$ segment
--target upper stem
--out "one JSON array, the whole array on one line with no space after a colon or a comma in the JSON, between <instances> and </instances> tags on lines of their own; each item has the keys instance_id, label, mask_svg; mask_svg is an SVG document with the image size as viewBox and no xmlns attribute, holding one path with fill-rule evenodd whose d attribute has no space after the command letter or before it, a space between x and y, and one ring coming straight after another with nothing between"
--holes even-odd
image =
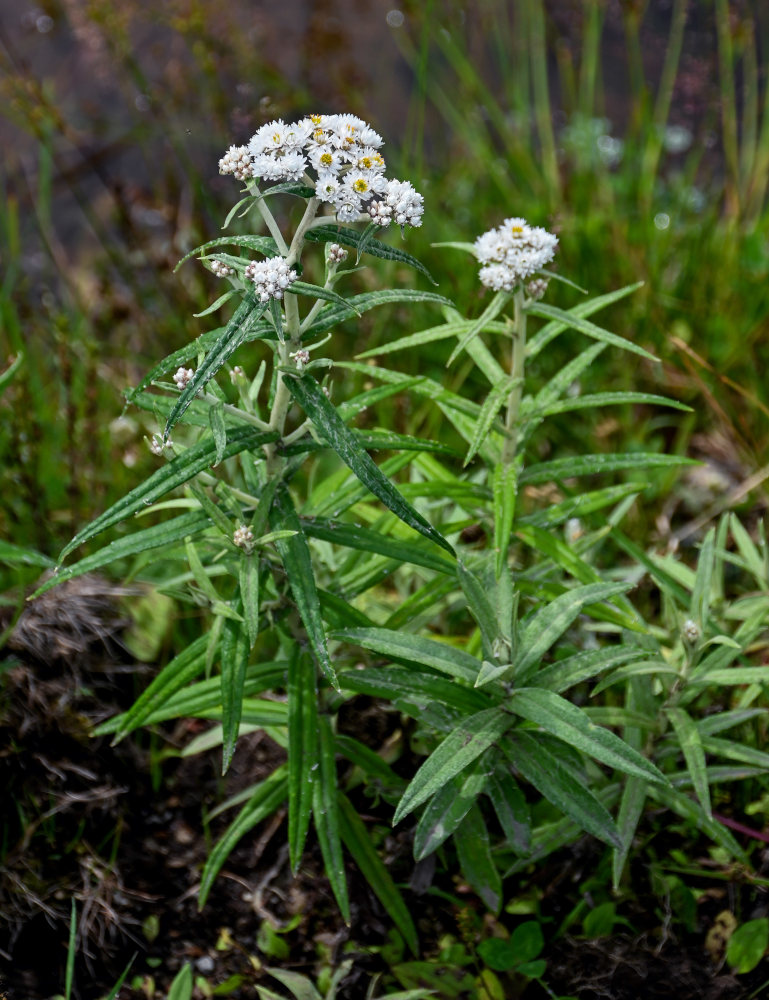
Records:
<instances>
[{"instance_id":1,"label":"upper stem","mask_svg":"<svg viewBox=\"0 0 769 1000\"><path fill-rule=\"evenodd\" d=\"M502 454L502 465L509 466L514 460L518 442L517 424L522 396L525 370L526 340L526 324L527 316L524 306L524 289L519 285L514 296L514 319L512 337L511 376L515 380L509 397L505 424L506 434Z\"/></svg>"}]
</instances>

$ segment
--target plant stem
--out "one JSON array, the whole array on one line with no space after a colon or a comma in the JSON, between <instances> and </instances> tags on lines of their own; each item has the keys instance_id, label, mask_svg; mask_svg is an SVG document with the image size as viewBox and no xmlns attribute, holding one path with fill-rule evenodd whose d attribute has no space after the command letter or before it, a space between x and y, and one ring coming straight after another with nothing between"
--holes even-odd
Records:
<instances>
[{"instance_id":1,"label":"plant stem","mask_svg":"<svg viewBox=\"0 0 769 1000\"><path fill-rule=\"evenodd\" d=\"M511 376L515 380L509 397L505 424L506 436L502 453L502 464L508 467L514 462L519 437L517 425L522 395L525 366L526 344L526 312L524 306L524 291L520 285L515 292L514 303L514 318L512 336Z\"/></svg>"}]
</instances>

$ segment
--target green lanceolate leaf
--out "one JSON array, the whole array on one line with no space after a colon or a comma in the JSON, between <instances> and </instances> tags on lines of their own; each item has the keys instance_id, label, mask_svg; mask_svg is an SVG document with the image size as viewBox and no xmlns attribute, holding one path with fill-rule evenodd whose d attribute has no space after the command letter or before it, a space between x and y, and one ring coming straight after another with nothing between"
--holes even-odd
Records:
<instances>
[{"instance_id":1,"label":"green lanceolate leaf","mask_svg":"<svg viewBox=\"0 0 769 1000\"><path fill-rule=\"evenodd\" d=\"M595 583L568 590L541 608L527 623L519 635L519 645L515 671L516 684L528 684L535 676L538 665L546 652L568 629L584 607L601 602L623 593L629 588L627 584Z\"/></svg>"},{"instance_id":2,"label":"green lanceolate leaf","mask_svg":"<svg viewBox=\"0 0 769 1000\"><path fill-rule=\"evenodd\" d=\"M393 630L381 628L353 628L335 632L334 637L342 640L359 644L373 651L395 658L422 664L473 684L481 666L481 662L463 650L438 641Z\"/></svg>"},{"instance_id":3,"label":"green lanceolate leaf","mask_svg":"<svg viewBox=\"0 0 769 1000\"><path fill-rule=\"evenodd\" d=\"M613 668L625 664L632 664L638 660L645 659L649 656L646 651L630 644L623 644L594 650L585 650L566 658L540 668L530 679L535 686L559 693L575 685Z\"/></svg>"},{"instance_id":4,"label":"green lanceolate leaf","mask_svg":"<svg viewBox=\"0 0 769 1000\"><path fill-rule=\"evenodd\" d=\"M492 387L482 406L472 441L464 462L466 467L486 440L501 406L505 403L511 392L520 380L509 377Z\"/></svg>"},{"instance_id":5,"label":"green lanceolate leaf","mask_svg":"<svg viewBox=\"0 0 769 1000\"><path fill-rule=\"evenodd\" d=\"M474 690L455 683L437 675L416 670L412 667L380 667L370 669L361 669L345 672L340 682L344 689L386 699L406 714L419 718L426 706L432 701L444 706L456 708L464 714L471 714L489 706L488 698Z\"/></svg>"},{"instance_id":6,"label":"green lanceolate leaf","mask_svg":"<svg viewBox=\"0 0 769 1000\"><path fill-rule=\"evenodd\" d=\"M582 302L566 312L568 317L584 318L590 315L630 294L642 286L643 282L636 283L600 296L595 297L586 302ZM530 338L527 348L527 357L532 358L542 350L558 335L571 326L571 321L564 322L554 319Z\"/></svg>"},{"instance_id":7,"label":"green lanceolate leaf","mask_svg":"<svg viewBox=\"0 0 769 1000\"><path fill-rule=\"evenodd\" d=\"M203 908L219 871L238 841L257 824L274 813L287 796L287 782L284 765L275 770L271 775L257 786L252 796L222 837L214 846L209 855L203 870L199 893L199 909Z\"/></svg>"},{"instance_id":8,"label":"green lanceolate leaf","mask_svg":"<svg viewBox=\"0 0 769 1000\"><path fill-rule=\"evenodd\" d=\"M210 526L210 520L205 511L190 511L173 519L115 540L96 552L67 567L61 569L38 589L32 597L36 597L62 582L150 549L173 544L182 541L185 537L199 533ZM0 548L0 558L2 558L2 548Z\"/></svg>"},{"instance_id":9,"label":"green lanceolate leaf","mask_svg":"<svg viewBox=\"0 0 769 1000\"><path fill-rule=\"evenodd\" d=\"M300 863L308 830L319 761L316 670L312 659L295 644L289 663L287 693L288 715L288 831L289 855L292 872L296 873Z\"/></svg>"},{"instance_id":10,"label":"green lanceolate leaf","mask_svg":"<svg viewBox=\"0 0 769 1000\"><path fill-rule=\"evenodd\" d=\"M317 778L313 784L313 802L312 807L314 823L324 862L325 870L344 920L349 926L351 919L341 840L336 765L336 744L329 720L325 715L317 720L317 738L320 758Z\"/></svg>"},{"instance_id":11,"label":"green lanceolate leaf","mask_svg":"<svg viewBox=\"0 0 769 1000\"><path fill-rule=\"evenodd\" d=\"M314 337L335 327L345 320L385 304L425 302L441 306L450 306L452 301L436 293L412 289L384 289L360 294L343 299L343 304L332 305L324 307L307 328L302 330L304 338ZM368 352L360 357L368 356ZM387 349L383 348L382 353Z\"/></svg>"},{"instance_id":12,"label":"green lanceolate leaf","mask_svg":"<svg viewBox=\"0 0 769 1000\"><path fill-rule=\"evenodd\" d=\"M289 288L291 294L298 294L308 296L316 300L319 299L334 303L339 306L346 308L354 314L359 316L360 314L352 303L352 299L347 299L330 289L301 281L294 281Z\"/></svg>"},{"instance_id":13,"label":"green lanceolate leaf","mask_svg":"<svg viewBox=\"0 0 769 1000\"><path fill-rule=\"evenodd\" d=\"M686 412L692 412L692 408L675 400L662 396L639 392L606 392L559 400L546 405L540 409L535 407L531 411L527 410L526 417L541 418L548 416L587 408L596 410L609 405L632 404L643 404L657 406L663 406L680 410Z\"/></svg>"},{"instance_id":14,"label":"green lanceolate leaf","mask_svg":"<svg viewBox=\"0 0 769 1000\"><path fill-rule=\"evenodd\" d=\"M655 361L659 360L643 348L624 338L609 332L587 320L543 302L534 302L528 308L528 313L544 318L559 321L572 328L596 340L639 355L649 360Z\"/></svg>"},{"instance_id":15,"label":"green lanceolate leaf","mask_svg":"<svg viewBox=\"0 0 769 1000\"><path fill-rule=\"evenodd\" d=\"M619 809L617 822L620 841L620 845L614 848L612 861L613 887L615 892L619 886L622 874L643 810L646 799L647 782L643 779L629 775L626 781Z\"/></svg>"},{"instance_id":16,"label":"green lanceolate leaf","mask_svg":"<svg viewBox=\"0 0 769 1000\"><path fill-rule=\"evenodd\" d=\"M472 805L461 824L454 834L454 839L462 872L474 890L493 913L498 914L501 906L502 898L501 878L492 857L489 834L480 808L476 800Z\"/></svg>"},{"instance_id":17,"label":"green lanceolate leaf","mask_svg":"<svg viewBox=\"0 0 769 1000\"><path fill-rule=\"evenodd\" d=\"M535 688L518 688L511 693L505 703L509 710L536 724L566 743L611 767L656 783L667 784L667 780L652 763L609 730L594 724L583 711L554 692Z\"/></svg>"},{"instance_id":18,"label":"green lanceolate leaf","mask_svg":"<svg viewBox=\"0 0 769 1000\"><path fill-rule=\"evenodd\" d=\"M286 378L286 386L311 419L318 433L349 467L361 482L404 522L453 555L454 551L451 545L408 503L360 445L353 434L342 421L334 407L322 392L318 383L310 376L306 374L297 378Z\"/></svg>"},{"instance_id":19,"label":"green lanceolate leaf","mask_svg":"<svg viewBox=\"0 0 769 1000\"><path fill-rule=\"evenodd\" d=\"M305 236L305 241L322 243L335 242L347 247L351 247L357 250L362 240L362 234L355 230L335 225L328 225L310 229ZM373 256L406 264L421 273L433 284L437 284L428 271L420 261L407 253L375 239L370 239L365 246L365 252Z\"/></svg>"},{"instance_id":20,"label":"green lanceolate leaf","mask_svg":"<svg viewBox=\"0 0 769 1000\"><path fill-rule=\"evenodd\" d=\"M243 606L243 616L250 646L253 647L259 634L259 560L257 555L243 552L240 557L239 574L240 593Z\"/></svg>"},{"instance_id":21,"label":"green lanceolate leaf","mask_svg":"<svg viewBox=\"0 0 769 1000\"><path fill-rule=\"evenodd\" d=\"M502 708L494 707L479 712L463 720L423 763L406 790L397 808L393 822L397 823L436 792L449 780L460 773L506 733L515 720Z\"/></svg>"},{"instance_id":22,"label":"green lanceolate leaf","mask_svg":"<svg viewBox=\"0 0 769 1000\"><path fill-rule=\"evenodd\" d=\"M518 524L544 528L555 527L574 517L579 518L610 505L619 503L625 498L642 492L645 486L636 482L607 487L599 490L586 492L565 499L542 510L519 517Z\"/></svg>"},{"instance_id":23,"label":"green lanceolate leaf","mask_svg":"<svg viewBox=\"0 0 769 1000\"><path fill-rule=\"evenodd\" d=\"M452 779L435 794L427 805L417 826L414 841L414 858L419 860L434 852L447 838L453 834L484 789L486 782L486 775L480 760L464 774Z\"/></svg>"},{"instance_id":24,"label":"green lanceolate leaf","mask_svg":"<svg viewBox=\"0 0 769 1000\"><path fill-rule=\"evenodd\" d=\"M338 796L340 833L343 841L370 886L406 942L412 953L418 954L418 941L413 919L387 869L379 857L360 817L346 796L340 792Z\"/></svg>"},{"instance_id":25,"label":"green lanceolate leaf","mask_svg":"<svg viewBox=\"0 0 769 1000\"><path fill-rule=\"evenodd\" d=\"M216 446L212 440L204 440L189 449L152 474L147 480L116 503L84 529L63 549L59 560L64 559L73 549L106 529L129 517L190 480L200 473L211 467L216 455ZM257 448L263 444L276 439L278 434L261 432L248 426L230 431L223 458L228 458L245 450Z\"/></svg>"},{"instance_id":26,"label":"green lanceolate leaf","mask_svg":"<svg viewBox=\"0 0 769 1000\"><path fill-rule=\"evenodd\" d=\"M300 518L302 529L306 535L359 550L380 554L397 560L402 563L410 563L423 566L441 573L450 574L454 573L454 563L435 552L432 548L415 541L408 541L391 537L359 525L319 518Z\"/></svg>"},{"instance_id":27,"label":"green lanceolate leaf","mask_svg":"<svg viewBox=\"0 0 769 1000\"><path fill-rule=\"evenodd\" d=\"M181 393L167 419L164 435L165 440L195 397L215 375L233 353L244 341L255 324L260 320L266 309L266 304L257 301L254 290L249 290L219 339L208 351L203 361L186 387Z\"/></svg>"},{"instance_id":28,"label":"green lanceolate leaf","mask_svg":"<svg viewBox=\"0 0 769 1000\"><path fill-rule=\"evenodd\" d=\"M672 724L681 750L692 778L692 783L700 803L708 819L712 819L711 802L707 774L705 752L700 734L694 722L685 710L680 708L667 708L665 711Z\"/></svg>"},{"instance_id":29,"label":"green lanceolate leaf","mask_svg":"<svg viewBox=\"0 0 769 1000\"><path fill-rule=\"evenodd\" d=\"M299 611L318 665L331 684L338 689L338 681L329 657L312 562L307 541L285 484L280 484L276 490L270 513L270 524L273 530L289 530L296 533L291 536L277 539L275 543L284 566L292 595Z\"/></svg>"},{"instance_id":30,"label":"green lanceolate leaf","mask_svg":"<svg viewBox=\"0 0 769 1000\"><path fill-rule=\"evenodd\" d=\"M745 864L749 863L745 853L728 829L714 818L708 818L699 802L669 786L650 785L647 790L650 797L666 806L692 824L695 831L705 834L716 843L725 848L730 855Z\"/></svg>"},{"instance_id":31,"label":"green lanceolate leaf","mask_svg":"<svg viewBox=\"0 0 769 1000\"><path fill-rule=\"evenodd\" d=\"M209 636L205 635L196 640L164 667L124 716L113 740L113 745L146 721L151 714L204 670Z\"/></svg>"},{"instance_id":32,"label":"green lanceolate leaf","mask_svg":"<svg viewBox=\"0 0 769 1000\"><path fill-rule=\"evenodd\" d=\"M494 468L493 483L494 532L495 571L497 579L501 577L507 563L508 551L515 515L519 475L522 465L522 457L520 454L512 464L497 463Z\"/></svg>"},{"instance_id":33,"label":"green lanceolate leaf","mask_svg":"<svg viewBox=\"0 0 769 1000\"><path fill-rule=\"evenodd\" d=\"M245 677L250 647L244 624L227 618L223 623L221 643L221 679L223 746L222 774L226 774L231 762L238 736L242 710Z\"/></svg>"},{"instance_id":34,"label":"green lanceolate leaf","mask_svg":"<svg viewBox=\"0 0 769 1000\"><path fill-rule=\"evenodd\" d=\"M512 775L499 767L489 776L486 787L487 794L494 808L506 839L513 850L522 855L529 854L531 847L531 817L530 810L523 793Z\"/></svg>"},{"instance_id":35,"label":"green lanceolate leaf","mask_svg":"<svg viewBox=\"0 0 769 1000\"><path fill-rule=\"evenodd\" d=\"M474 325L476 321L457 320L426 329L414 334L391 341L356 355L357 360L361 360L413 347L423 347L427 344L452 337L462 337ZM481 332L488 331L498 334L504 333L507 329L507 324L497 321L486 322ZM449 301L445 300L439 304L448 305Z\"/></svg>"},{"instance_id":36,"label":"green lanceolate leaf","mask_svg":"<svg viewBox=\"0 0 769 1000\"><path fill-rule=\"evenodd\" d=\"M518 729L503 742L503 748L510 761L525 779L529 782L549 801L585 830L611 846L617 847L621 846L620 838L608 810L586 787L583 777L575 775L562 759L551 752L542 739Z\"/></svg>"},{"instance_id":37,"label":"green lanceolate leaf","mask_svg":"<svg viewBox=\"0 0 769 1000\"><path fill-rule=\"evenodd\" d=\"M447 367L452 364L456 357L460 354L488 323L494 320L505 307L512 297L511 292L499 291L493 298L481 315L462 336L449 358Z\"/></svg>"},{"instance_id":38,"label":"green lanceolate leaf","mask_svg":"<svg viewBox=\"0 0 769 1000\"><path fill-rule=\"evenodd\" d=\"M272 237L247 235L233 235L214 239L199 246L187 253L177 264L174 269L174 273L188 260L192 257L198 255L216 247L226 245L232 245L254 250L268 257L278 256L278 248Z\"/></svg>"},{"instance_id":39,"label":"green lanceolate leaf","mask_svg":"<svg viewBox=\"0 0 769 1000\"><path fill-rule=\"evenodd\" d=\"M470 611L478 624L482 637L485 656L490 658L495 655L494 649L496 641L501 633L494 610L488 597L487 590L477 576L465 567L460 560L457 564L458 577Z\"/></svg>"},{"instance_id":40,"label":"green lanceolate leaf","mask_svg":"<svg viewBox=\"0 0 769 1000\"><path fill-rule=\"evenodd\" d=\"M696 460L674 455L647 453L621 453L611 454L580 455L527 466L520 475L520 483L537 483L569 479L577 476L598 474L626 470L638 470L652 468L663 468L698 464Z\"/></svg>"}]
</instances>

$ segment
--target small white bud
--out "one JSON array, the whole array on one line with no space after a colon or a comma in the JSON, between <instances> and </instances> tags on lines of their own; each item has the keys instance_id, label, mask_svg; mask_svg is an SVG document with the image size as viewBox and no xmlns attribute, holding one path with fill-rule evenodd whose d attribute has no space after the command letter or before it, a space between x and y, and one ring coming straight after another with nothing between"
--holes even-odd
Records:
<instances>
[{"instance_id":1,"label":"small white bud","mask_svg":"<svg viewBox=\"0 0 769 1000\"><path fill-rule=\"evenodd\" d=\"M179 367L173 377L173 379L178 389L184 390L193 378L195 374L194 370L190 369L186 369L183 367Z\"/></svg>"},{"instance_id":2,"label":"small white bud","mask_svg":"<svg viewBox=\"0 0 769 1000\"><path fill-rule=\"evenodd\" d=\"M244 549L249 551L254 540L254 536L251 528L243 525L241 525L233 532L233 541L235 545Z\"/></svg>"},{"instance_id":3,"label":"small white bud","mask_svg":"<svg viewBox=\"0 0 769 1000\"><path fill-rule=\"evenodd\" d=\"M686 641L692 644L696 643L699 639L701 635L701 630L697 623L691 619L687 619L684 623L682 629L682 634Z\"/></svg>"}]
</instances>

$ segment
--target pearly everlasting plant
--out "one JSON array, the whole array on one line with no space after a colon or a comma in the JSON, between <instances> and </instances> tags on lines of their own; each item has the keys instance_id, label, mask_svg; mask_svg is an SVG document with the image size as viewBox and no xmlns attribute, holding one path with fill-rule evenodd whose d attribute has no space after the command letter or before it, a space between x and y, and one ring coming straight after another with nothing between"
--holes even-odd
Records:
<instances>
[{"instance_id":1,"label":"pearly everlasting plant","mask_svg":"<svg viewBox=\"0 0 769 1000\"><path fill-rule=\"evenodd\" d=\"M115 541L64 568L45 587L117 560L136 560L132 572L195 608L204 625L192 643L165 665L129 711L100 727L120 739L140 726L185 715L210 720L213 727L185 749L190 753L220 744L226 772L243 731L263 728L286 750L286 761L248 791L221 805L238 813L209 856L201 881L201 906L233 845L287 803L286 836L292 870L299 866L312 823L339 910L350 920L344 851L350 852L413 952L418 949L415 922L359 815L364 795L396 823L409 819L417 859L433 853L451 838L453 862L491 910L501 909L503 875L587 830L611 847L618 880L646 798L689 816L693 807L643 749L644 692L631 684L627 707L602 714L568 700L569 689L596 679L609 684L642 676L659 635L629 599L636 572L607 573L596 554L644 486L635 481L590 486L582 478L679 465L685 459L652 452L541 457L536 433L547 418L608 405L680 406L646 393L570 394L570 388L610 345L653 361L647 351L587 318L634 289L628 288L563 309L549 303L556 236L513 216L472 242L449 245L470 253L484 287L495 292L478 317L466 318L451 301L435 292L402 288L351 293L347 257L396 260L429 281L429 272L414 256L373 237L380 227L421 225L424 201L408 181L386 179L381 136L353 115L313 115L291 124L276 120L261 127L246 146L229 148L219 165L246 188L226 221L252 213L257 231L218 237L189 253L230 286L202 316L234 302L228 321L158 362L127 399L163 421L149 446L160 462L153 475L75 536L61 558L110 527L131 524ZM681 669L659 708L682 739L708 832L734 852L735 844L715 829L681 691L713 633L702 585L695 590L676 652ZM334 362L322 352L328 340L371 308L430 303L443 317L428 329L395 338L354 360ZM454 343L446 365L467 354L484 389L462 394L423 373L415 378L371 361L377 356L443 341ZM355 427L357 414L406 391L440 409L445 440L436 441L386 428ZM358 694L373 697L402 721L398 771L365 740L342 730L338 712ZM537 387L527 384L527 363L566 331L588 341ZM292 232L283 232L268 204L276 196L300 198L304 209ZM366 390L348 395L348 374L366 377ZM159 520L137 528L133 517L150 513Z\"/></svg>"}]
</instances>

